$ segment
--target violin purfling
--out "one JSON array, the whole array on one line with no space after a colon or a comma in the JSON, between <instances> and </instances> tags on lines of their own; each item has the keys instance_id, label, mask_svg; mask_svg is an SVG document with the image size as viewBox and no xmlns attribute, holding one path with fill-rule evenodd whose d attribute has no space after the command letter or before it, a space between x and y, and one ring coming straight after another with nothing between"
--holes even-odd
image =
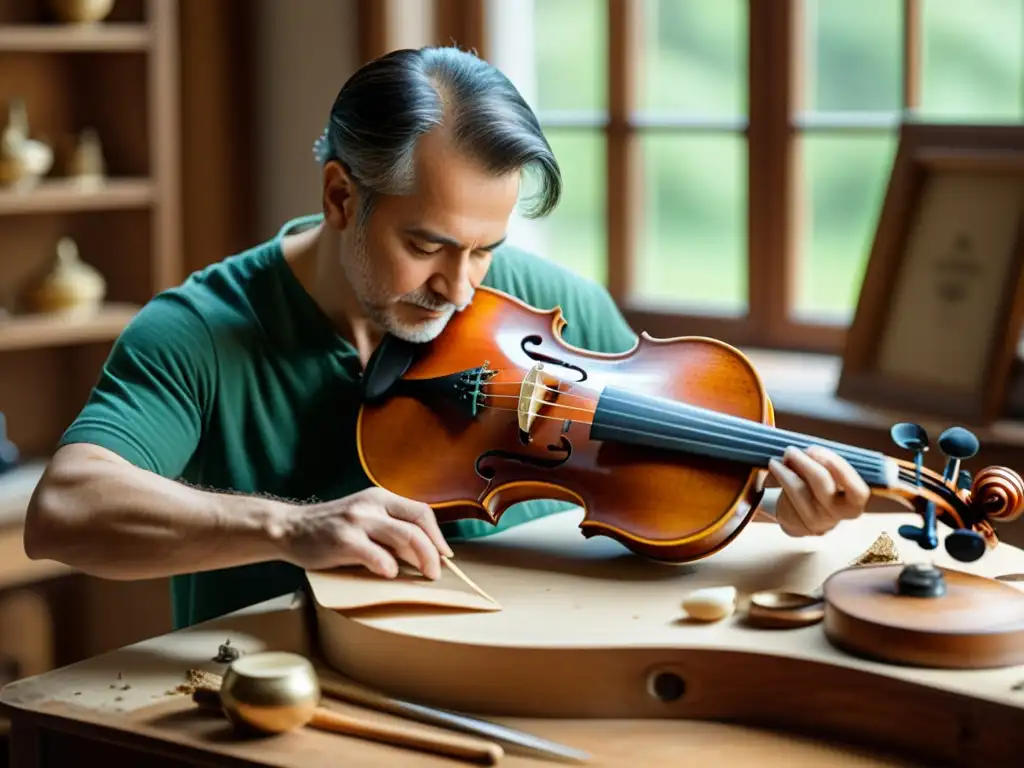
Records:
<instances>
[{"instance_id":1,"label":"violin purfling","mask_svg":"<svg viewBox=\"0 0 1024 768\"><path fill-rule=\"evenodd\" d=\"M890 430L895 443L914 457L905 459L776 427L773 405L752 362L736 348L709 337L654 338L642 333L632 351L603 355L574 347L561 338L566 322L560 309L538 310L502 292L481 287L469 308L455 314L443 332L429 344L412 344L387 335L372 357L363 376L357 438L361 464L372 482L397 494L430 504L440 522L475 518L493 523L513 504L536 499L560 500L583 506L582 535L612 537L637 555L674 564L704 558L730 543L750 521L762 497L770 458L782 459L787 446L830 448L848 461L875 494L897 500L921 516L922 526L901 526L899 533L926 550L938 548L938 522L952 529L943 542L950 555L963 563L978 559L996 540L991 523L1015 521L1024 511L1024 483L1014 470L993 465L973 475L961 465L980 450L976 436L960 426L947 429L937 442L949 459L942 474L922 466L929 439L921 426L901 422Z\"/></svg>"}]
</instances>

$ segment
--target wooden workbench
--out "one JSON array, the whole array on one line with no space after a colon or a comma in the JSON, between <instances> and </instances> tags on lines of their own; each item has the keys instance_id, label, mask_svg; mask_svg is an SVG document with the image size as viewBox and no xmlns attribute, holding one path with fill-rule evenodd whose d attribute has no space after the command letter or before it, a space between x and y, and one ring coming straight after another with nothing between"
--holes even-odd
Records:
<instances>
[{"instance_id":1,"label":"wooden workbench","mask_svg":"<svg viewBox=\"0 0 1024 768\"><path fill-rule=\"evenodd\" d=\"M281 736L245 741L236 736L219 716L196 711L187 695L175 691L191 667L221 673L225 666L211 661L226 638L245 653L274 649L309 653L303 595L288 595L211 622L143 642L7 686L0 694L0 705L11 722L12 768L75 765L102 760L105 766L142 765L153 768L175 765L244 765L316 768L322 766L427 768L460 763L384 745L306 729ZM731 766L904 766L908 763L790 735L725 724L668 720L542 720L494 718L499 721L591 752L594 766L703 766L713 762ZM545 760L507 753L502 764L513 768L547 765ZM363 711L362 715L390 720L390 716ZM331 701L328 706L350 711L354 709Z\"/></svg>"}]
</instances>

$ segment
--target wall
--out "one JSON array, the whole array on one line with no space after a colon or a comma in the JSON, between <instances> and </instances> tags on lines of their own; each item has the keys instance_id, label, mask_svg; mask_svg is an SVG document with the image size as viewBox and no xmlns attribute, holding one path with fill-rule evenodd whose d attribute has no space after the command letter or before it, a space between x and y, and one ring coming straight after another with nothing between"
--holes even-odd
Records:
<instances>
[{"instance_id":1,"label":"wall","mask_svg":"<svg viewBox=\"0 0 1024 768\"><path fill-rule=\"evenodd\" d=\"M257 0L255 26L254 142L257 165L254 176L257 211L253 221L257 240L272 236L288 218L320 211L319 172L312 155L312 143L322 131L337 91L358 65L356 0L302 0L298 2L275 0Z\"/></svg>"}]
</instances>

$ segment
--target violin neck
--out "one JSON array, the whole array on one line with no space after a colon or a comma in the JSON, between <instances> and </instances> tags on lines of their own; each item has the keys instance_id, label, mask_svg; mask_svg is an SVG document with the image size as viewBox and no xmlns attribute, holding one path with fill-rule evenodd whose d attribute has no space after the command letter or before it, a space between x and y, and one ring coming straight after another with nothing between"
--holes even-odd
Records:
<instances>
[{"instance_id":1,"label":"violin neck","mask_svg":"<svg viewBox=\"0 0 1024 768\"><path fill-rule=\"evenodd\" d=\"M781 429L746 419L656 396L643 394L607 386L601 394L594 413L590 435L593 440L621 443L737 462L752 467L767 467L772 457L781 461L788 446L804 449L816 445L827 448L846 459L870 487L891 488L898 484L899 468L895 461L882 453Z\"/></svg>"}]
</instances>

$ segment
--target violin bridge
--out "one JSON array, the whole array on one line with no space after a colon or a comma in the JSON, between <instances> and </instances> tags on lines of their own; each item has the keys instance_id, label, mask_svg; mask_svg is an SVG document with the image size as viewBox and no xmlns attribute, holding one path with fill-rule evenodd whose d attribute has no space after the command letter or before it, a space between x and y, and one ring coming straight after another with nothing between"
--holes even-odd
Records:
<instances>
[{"instance_id":1,"label":"violin bridge","mask_svg":"<svg viewBox=\"0 0 1024 768\"><path fill-rule=\"evenodd\" d=\"M544 395L545 385L542 379L543 364L538 363L533 366L523 379L520 390L517 409L518 415L518 424L522 433L529 434L544 402Z\"/></svg>"}]
</instances>

